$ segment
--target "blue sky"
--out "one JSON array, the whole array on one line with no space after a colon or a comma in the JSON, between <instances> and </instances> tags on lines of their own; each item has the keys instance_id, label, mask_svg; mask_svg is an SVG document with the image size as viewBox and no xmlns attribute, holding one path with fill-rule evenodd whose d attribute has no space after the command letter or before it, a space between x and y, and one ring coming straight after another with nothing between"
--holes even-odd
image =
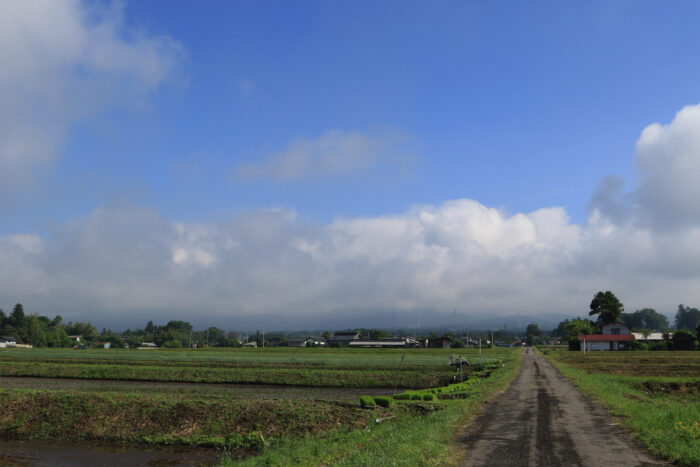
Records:
<instances>
[{"instance_id":1,"label":"blue sky","mask_svg":"<svg viewBox=\"0 0 700 467\"><path fill-rule=\"evenodd\" d=\"M698 59L687 51L700 42L696 27L697 5L689 3L671 12L660 2L602 2L594 3L541 2L535 6L518 2L445 2L438 7L422 3L330 2L211 2L197 8L189 2L126 2L126 23L149 34L170 36L182 45L182 60L173 77L138 110L108 110L71 129L50 183L78 186L50 205L32 206L60 219L84 213L103 203L130 201L156 206L174 218L205 219L223 212L290 205L313 219L401 212L413 205L466 197L513 212L526 212L544 206L565 206L573 219L582 221L590 194L602 176L614 172L631 180L634 142L648 122L669 119L681 106L698 101ZM282 151L287 143L298 138L315 138L329 130L367 131L384 126L409 136L412 162L402 175L387 179L370 168L361 174L282 183L237 181L232 174L237 164ZM37 220L23 212L17 221L30 229ZM101 188L85 194L85 178Z\"/></svg>"},{"instance_id":2,"label":"blue sky","mask_svg":"<svg viewBox=\"0 0 700 467\"><path fill-rule=\"evenodd\" d=\"M282 212L296 220L288 239L309 243L307 230L337 230L338 222L410 217L424 211L445 211L456 200L471 200L509 220L545 208L560 208L566 228L582 229L581 238L589 238L592 213L610 213L616 201L636 219L645 187L660 186L639 166L638 140L643 129L657 121L667 125L683 107L700 102L700 31L696 28L700 6L694 2L239 2L150 1L146 2L68 2L60 6L38 3L37 11L12 1L4 5L6 19L15 16L33 26L0 56L19 70L0 77L4 96L12 96L14 105L0 120L20 129L0 136L10 142L26 133L23 143L2 146L1 169L0 236L37 235L44 250L92 221L98 212L144 212L172 226L181 223L215 230L267 212ZM472 285L434 306L426 298L395 306L387 296L370 303L348 301L337 309L420 309L489 308L469 302ZM329 314L337 286L328 286L322 306L313 293L294 306ZM26 293L24 298L0 291L1 307L21 299L45 308L51 294ZM623 191L591 200L608 174L617 176ZM66 284L59 289L74 301L76 310L95 305L100 297L86 298ZM281 291L278 302L248 314L279 312L289 298ZM672 308L676 301L699 299L689 290L659 303ZM41 29L52 8L55 18L67 18ZM173 306L153 299L153 314ZM38 140L46 145L15 154L13 147L31 148ZM639 283L619 284L631 296ZM211 317L225 315L213 299ZM209 264L226 264L222 258L208 250L213 259ZM545 307L549 313L562 311L560 303ZM242 232L234 231L228 241L239 242ZM655 230L638 220L635 229ZM607 287L591 279L585 287ZM452 289L440 280L430 287ZM61 50L45 44L67 42ZM38 60L25 62L13 53ZM105 306L105 316L119 307ZM48 275L44 262L36 267Z\"/></svg>"}]
</instances>

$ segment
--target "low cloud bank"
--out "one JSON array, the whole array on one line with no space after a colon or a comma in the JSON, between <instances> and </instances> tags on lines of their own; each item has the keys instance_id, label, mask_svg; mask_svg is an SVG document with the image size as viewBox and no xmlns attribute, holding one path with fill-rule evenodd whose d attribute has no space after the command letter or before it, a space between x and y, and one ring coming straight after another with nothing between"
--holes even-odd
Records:
<instances>
[{"instance_id":1,"label":"low cloud bank","mask_svg":"<svg viewBox=\"0 0 700 467\"><path fill-rule=\"evenodd\" d=\"M528 213L509 214L468 199L451 200L439 205L423 205L393 216L339 219L325 225L304 219L292 211L268 210L246 213L219 224L173 222L150 208L99 209L41 237L34 232L0 237L0 297L26 302L30 310L76 318L138 324L147 319L183 319L218 322L235 329L237 321L269 328L308 326L315 316L324 322L341 317L348 323L354 318L392 315L396 325L414 325L424 311L426 317L442 312L470 316L499 315L583 315L595 290L613 290L626 304L628 310L649 306L671 314L678 303L700 304L700 191L700 106L683 108L669 125L652 124L643 131L637 145L638 186L625 193L622 181L608 175L591 198L590 215L585 224L573 224L562 207L545 208ZM357 326L372 326L372 322L355 322Z\"/></svg>"}]
</instances>

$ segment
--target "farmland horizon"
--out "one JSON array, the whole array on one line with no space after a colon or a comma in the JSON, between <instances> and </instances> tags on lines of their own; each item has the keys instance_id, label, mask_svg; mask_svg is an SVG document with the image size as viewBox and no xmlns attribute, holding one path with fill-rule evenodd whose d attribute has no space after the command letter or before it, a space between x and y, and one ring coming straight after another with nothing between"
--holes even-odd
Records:
<instances>
[{"instance_id":1,"label":"farmland horizon","mask_svg":"<svg viewBox=\"0 0 700 467\"><path fill-rule=\"evenodd\" d=\"M37 314L51 319L58 315L62 317L64 323L71 321L88 321L99 330L104 328L119 332L129 329L142 329L150 320L155 325L164 325L171 321L180 320L190 323L196 331L212 327L239 333L262 331L266 332L299 333L303 332L340 331L351 329L374 329L388 331L403 331L406 335L423 334L438 330L456 333L464 333L467 328L474 332L500 331L515 332L524 332L529 324L536 324L542 332L551 332L561 321L579 318L588 319L588 309L576 314L553 313L545 315L476 313L462 313L456 310L442 312L433 310L398 313L384 310L348 313L335 316L331 314L321 315L316 314L303 316L297 315L290 317L281 313L268 315L264 317L244 316L214 320L192 316L171 316L156 314L142 313L143 318L139 320L108 320L74 319L68 315L41 312L25 308L26 314ZM675 313L660 312L672 324ZM1 308L8 314L13 307Z\"/></svg>"}]
</instances>

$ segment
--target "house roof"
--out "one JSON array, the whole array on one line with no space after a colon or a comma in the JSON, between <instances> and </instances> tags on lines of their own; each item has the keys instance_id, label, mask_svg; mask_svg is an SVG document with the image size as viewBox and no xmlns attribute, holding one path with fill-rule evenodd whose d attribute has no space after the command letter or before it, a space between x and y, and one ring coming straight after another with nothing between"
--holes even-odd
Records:
<instances>
[{"instance_id":1,"label":"house roof","mask_svg":"<svg viewBox=\"0 0 700 467\"><path fill-rule=\"evenodd\" d=\"M633 341L635 340L635 336L631 334L622 334L618 335L608 334L594 334L590 335L579 335L578 338L579 341L597 342L601 341L610 342Z\"/></svg>"}]
</instances>

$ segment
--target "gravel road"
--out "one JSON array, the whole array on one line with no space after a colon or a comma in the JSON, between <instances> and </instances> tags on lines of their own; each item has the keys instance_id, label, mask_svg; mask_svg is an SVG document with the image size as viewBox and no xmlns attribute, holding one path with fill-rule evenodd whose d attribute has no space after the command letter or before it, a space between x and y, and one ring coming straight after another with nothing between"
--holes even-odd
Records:
<instances>
[{"instance_id":1,"label":"gravel road","mask_svg":"<svg viewBox=\"0 0 700 467\"><path fill-rule=\"evenodd\" d=\"M606 410L593 404L570 383L543 357L535 354L532 349L526 348L523 354L522 368L508 389L489 405L483 414L467 428L461 440L466 450L466 459L462 466L635 466L666 465L663 461L655 459L634 446L629 438L618 428Z\"/></svg>"}]
</instances>

